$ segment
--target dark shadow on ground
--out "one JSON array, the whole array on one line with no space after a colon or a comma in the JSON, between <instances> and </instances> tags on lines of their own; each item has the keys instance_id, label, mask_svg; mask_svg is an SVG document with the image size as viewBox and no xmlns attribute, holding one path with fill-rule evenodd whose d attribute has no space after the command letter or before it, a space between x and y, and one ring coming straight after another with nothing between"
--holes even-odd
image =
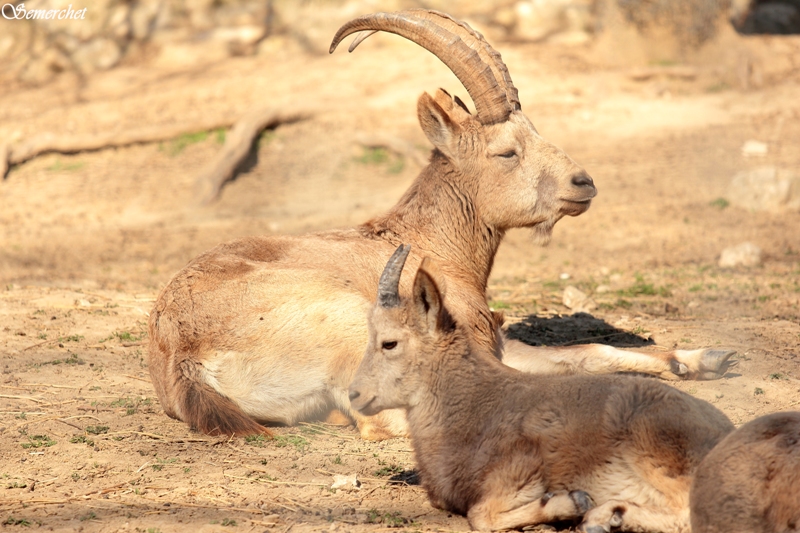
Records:
<instances>
[{"instance_id":1,"label":"dark shadow on ground","mask_svg":"<svg viewBox=\"0 0 800 533\"><path fill-rule=\"evenodd\" d=\"M392 476L389 480L390 482L400 484L404 484L414 486L418 486L421 484L417 470L404 470L399 473Z\"/></svg>"},{"instance_id":2,"label":"dark shadow on ground","mask_svg":"<svg viewBox=\"0 0 800 533\"><path fill-rule=\"evenodd\" d=\"M570 316L564 316L542 317L534 315L530 315L518 323L510 324L507 328L507 336L533 346L559 346L594 343L608 345L616 347L642 347L656 344L650 339L615 327L602 320L586 313L576 313Z\"/></svg>"}]
</instances>

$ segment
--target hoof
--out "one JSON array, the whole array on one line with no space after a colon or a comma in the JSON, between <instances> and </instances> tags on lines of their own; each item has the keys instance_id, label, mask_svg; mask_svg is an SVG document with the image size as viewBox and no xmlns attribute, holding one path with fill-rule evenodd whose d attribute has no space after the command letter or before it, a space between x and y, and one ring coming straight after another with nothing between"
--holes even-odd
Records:
<instances>
[{"instance_id":1,"label":"hoof","mask_svg":"<svg viewBox=\"0 0 800 533\"><path fill-rule=\"evenodd\" d=\"M730 361L729 358L737 352L733 350L718 350L710 349L701 355L700 364L700 377L703 379L717 379L723 376L729 368L736 365L738 361Z\"/></svg>"},{"instance_id":2,"label":"hoof","mask_svg":"<svg viewBox=\"0 0 800 533\"><path fill-rule=\"evenodd\" d=\"M606 529L605 527L599 525L595 525L589 526L581 525L579 529L582 533L610 533L610 529Z\"/></svg>"},{"instance_id":3,"label":"hoof","mask_svg":"<svg viewBox=\"0 0 800 533\"><path fill-rule=\"evenodd\" d=\"M544 506L556 495L552 492L548 492L543 495L540 502L541 505Z\"/></svg>"},{"instance_id":4,"label":"hoof","mask_svg":"<svg viewBox=\"0 0 800 533\"><path fill-rule=\"evenodd\" d=\"M612 527L619 527L622 525L623 521L622 513L619 511L615 511L609 521L609 525Z\"/></svg>"},{"instance_id":5,"label":"hoof","mask_svg":"<svg viewBox=\"0 0 800 533\"><path fill-rule=\"evenodd\" d=\"M573 502L579 514L583 515L595 506L595 505L589 494L584 491L580 490L570 491L569 495Z\"/></svg>"},{"instance_id":6,"label":"hoof","mask_svg":"<svg viewBox=\"0 0 800 533\"><path fill-rule=\"evenodd\" d=\"M689 369L685 364L678 361L673 358L670 362L670 369L673 374L680 376L684 376L689 373Z\"/></svg>"}]
</instances>

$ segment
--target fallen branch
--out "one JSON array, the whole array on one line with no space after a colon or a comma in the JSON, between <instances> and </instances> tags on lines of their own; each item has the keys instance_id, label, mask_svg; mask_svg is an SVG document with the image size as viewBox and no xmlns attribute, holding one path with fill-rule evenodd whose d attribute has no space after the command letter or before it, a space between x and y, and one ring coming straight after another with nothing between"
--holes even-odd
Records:
<instances>
[{"instance_id":1,"label":"fallen branch","mask_svg":"<svg viewBox=\"0 0 800 533\"><path fill-rule=\"evenodd\" d=\"M180 438L182 437L175 438L144 432L127 430L123 431L108 433L97 436L101 438L128 435L136 435L159 440L165 443L210 443L215 444L219 442L211 439L195 438L190 437Z\"/></svg>"},{"instance_id":2,"label":"fallen branch","mask_svg":"<svg viewBox=\"0 0 800 533\"><path fill-rule=\"evenodd\" d=\"M59 418L55 418L54 420L70 426L82 432L84 432L84 428L81 427L66 420Z\"/></svg>"},{"instance_id":3,"label":"fallen branch","mask_svg":"<svg viewBox=\"0 0 800 533\"><path fill-rule=\"evenodd\" d=\"M229 127L231 123L230 119L216 119L188 124L170 124L137 128L125 131L95 134L73 135L58 135L48 132L36 135L28 140L8 147L6 157L6 170L12 166L23 163L45 153L56 152L65 154L98 150L111 147L120 147L140 143L160 142L178 137L183 134L200 131L208 131L220 128ZM4 169L0 163L0 170Z\"/></svg>"},{"instance_id":4,"label":"fallen branch","mask_svg":"<svg viewBox=\"0 0 800 533\"><path fill-rule=\"evenodd\" d=\"M36 398L24 396L10 395L0 395L0 398L13 399L25 400L32 401L38 404L42 404L46 401Z\"/></svg>"},{"instance_id":5,"label":"fallen branch","mask_svg":"<svg viewBox=\"0 0 800 533\"><path fill-rule=\"evenodd\" d=\"M151 381L147 379L139 377L133 375L125 374L121 374L122 376L137 380L142 381L147 383L151 383Z\"/></svg>"},{"instance_id":6,"label":"fallen branch","mask_svg":"<svg viewBox=\"0 0 800 533\"><path fill-rule=\"evenodd\" d=\"M223 472L223 476L228 478L249 481L254 483L258 483L282 485L307 486L312 486L327 487L328 483L312 482L303 482L281 481L256 478L250 478L228 474Z\"/></svg>"},{"instance_id":7,"label":"fallen branch","mask_svg":"<svg viewBox=\"0 0 800 533\"><path fill-rule=\"evenodd\" d=\"M158 125L105 133L76 135L59 135L48 132L36 135L26 141L14 144L8 143L0 143L0 179L4 178L11 167L21 164L43 154L54 152L68 154L143 143L161 142L179 137L184 134L232 127L235 123L229 116L190 123ZM300 117L302 113L274 112L274 118L264 127L294 120Z\"/></svg>"},{"instance_id":8,"label":"fallen branch","mask_svg":"<svg viewBox=\"0 0 800 533\"><path fill-rule=\"evenodd\" d=\"M635 81L646 81L652 78L663 76L670 78L693 81L697 76L697 70L693 67L678 65L666 65L664 66L653 66L644 68L640 68L633 70L628 73L628 77Z\"/></svg>"},{"instance_id":9,"label":"fallen branch","mask_svg":"<svg viewBox=\"0 0 800 533\"><path fill-rule=\"evenodd\" d=\"M367 148L385 148L412 161L420 167L425 167L428 163L427 159L414 144L404 139L384 133L361 133L356 136L356 142Z\"/></svg>"},{"instance_id":10,"label":"fallen branch","mask_svg":"<svg viewBox=\"0 0 800 533\"><path fill-rule=\"evenodd\" d=\"M10 145L7 143L2 143L0 146L0 180L4 178L8 170L9 166L9 161Z\"/></svg>"},{"instance_id":11,"label":"fallen branch","mask_svg":"<svg viewBox=\"0 0 800 533\"><path fill-rule=\"evenodd\" d=\"M288 111L275 108L269 108L249 114L237 121L226 137L225 144L214 160L198 178L195 184L196 204L201 205L206 205L218 198L221 188L236 175L236 172L249 153L256 138L264 130L282 123L294 122L309 116L308 112L292 110Z\"/></svg>"}]
</instances>

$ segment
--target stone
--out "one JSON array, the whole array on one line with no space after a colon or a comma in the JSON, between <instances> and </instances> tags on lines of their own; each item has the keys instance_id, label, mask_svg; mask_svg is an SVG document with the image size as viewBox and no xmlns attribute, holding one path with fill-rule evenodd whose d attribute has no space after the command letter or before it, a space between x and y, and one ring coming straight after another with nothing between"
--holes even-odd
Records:
<instances>
[{"instance_id":1,"label":"stone","mask_svg":"<svg viewBox=\"0 0 800 533\"><path fill-rule=\"evenodd\" d=\"M330 488L333 489L356 490L361 490L361 482L357 478L357 474L346 475L334 474L334 480Z\"/></svg>"},{"instance_id":2,"label":"stone","mask_svg":"<svg viewBox=\"0 0 800 533\"><path fill-rule=\"evenodd\" d=\"M588 312L597 308L597 304L584 293L574 286L567 286L564 290L562 302L566 307L575 312Z\"/></svg>"},{"instance_id":3,"label":"stone","mask_svg":"<svg viewBox=\"0 0 800 533\"><path fill-rule=\"evenodd\" d=\"M768 151L768 145L762 142L754 140L747 140L743 145L741 149L742 153L745 157L758 156L763 156L767 155Z\"/></svg>"},{"instance_id":4,"label":"stone","mask_svg":"<svg viewBox=\"0 0 800 533\"><path fill-rule=\"evenodd\" d=\"M749 267L760 265L762 260L762 252L760 248L754 244L749 242L745 242L738 245L726 248L721 253L718 265L723 268L731 268L740 266Z\"/></svg>"},{"instance_id":5,"label":"stone","mask_svg":"<svg viewBox=\"0 0 800 533\"><path fill-rule=\"evenodd\" d=\"M800 210L800 175L790 171L770 166L737 173L732 179L729 191L728 198L731 204L747 209L757 211L769 211Z\"/></svg>"},{"instance_id":6,"label":"stone","mask_svg":"<svg viewBox=\"0 0 800 533\"><path fill-rule=\"evenodd\" d=\"M101 38L93 40L77 49L72 58L75 64L82 73L89 73L98 70L106 70L116 65L122 57L122 53L119 46L113 40L106 38Z\"/></svg>"},{"instance_id":7,"label":"stone","mask_svg":"<svg viewBox=\"0 0 800 533\"><path fill-rule=\"evenodd\" d=\"M70 59L55 47L44 51L41 55L31 60L25 68L20 74L19 79L24 82L35 84L42 84L51 80L56 73L66 70L70 67Z\"/></svg>"},{"instance_id":8,"label":"stone","mask_svg":"<svg viewBox=\"0 0 800 533\"><path fill-rule=\"evenodd\" d=\"M539 41L556 35L560 41L581 43L586 41L590 37L586 31L590 25L591 13L588 2L578 0L523 0L514 4L513 13L514 17L513 36L518 39L529 41ZM504 12L505 19L510 18Z\"/></svg>"},{"instance_id":9,"label":"stone","mask_svg":"<svg viewBox=\"0 0 800 533\"><path fill-rule=\"evenodd\" d=\"M134 39L139 40L144 40L149 37L155 28L155 22L160 10L159 2L152 0L146 0L141 2L136 3L130 15L131 30Z\"/></svg>"}]
</instances>

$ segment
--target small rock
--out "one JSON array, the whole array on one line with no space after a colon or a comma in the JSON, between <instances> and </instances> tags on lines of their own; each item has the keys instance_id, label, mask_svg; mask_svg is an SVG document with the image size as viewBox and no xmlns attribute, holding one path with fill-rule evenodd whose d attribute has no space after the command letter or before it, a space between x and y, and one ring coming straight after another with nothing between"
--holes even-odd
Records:
<instances>
[{"instance_id":1,"label":"small rock","mask_svg":"<svg viewBox=\"0 0 800 533\"><path fill-rule=\"evenodd\" d=\"M562 280L567 280L571 278L570 274L566 273L561 273L559 277Z\"/></svg>"},{"instance_id":2,"label":"small rock","mask_svg":"<svg viewBox=\"0 0 800 533\"><path fill-rule=\"evenodd\" d=\"M576 312L589 312L597 307L596 303L584 293L575 287L573 286L569 286L564 289L562 303L568 308Z\"/></svg>"},{"instance_id":3,"label":"small rock","mask_svg":"<svg viewBox=\"0 0 800 533\"><path fill-rule=\"evenodd\" d=\"M760 265L762 258L762 252L760 248L754 244L749 242L745 242L735 246L724 249L722 252L718 263L720 267L725 268L740 266L750 267Z\"/></svg>"},{"instance_id":4,"label":"small rock","mask_svg":"<svg viewBox=\"0 0 800 533\"><path fill-rule=\"evenodd\" d=\"M129 17L133 39L144 40L150 37L155 28L155 22L161 8L158 1L154 0L146 0L134 3Z\"/></svg>"},{"instance_id":5,"label":"small rock","mask_svg":"<svg viewBox=\"0 0 800 533\"><path fill-rule=\"evenodd\" d=\"M538 41L552 37L563 44L581 44L590 38L587 31L591 25L591 11L587 3L573 0L551 0L546 2L539 0L522 0L513 5L513 13L502 12L502 20L507 23L513 21L513 24L506 24L512 28L513 37L527 41Z\"/></svg>"},{"instance_id":6,"label":"small rock","mask_svg":"<svg viewBox=\"0 0 800 533\"><path fill-rule=\"evenodd\" d=\"M768 145L762 142L754 140L747 140L743 145L741 149L742 153L745 157L758 156L765 156L768 152Z\"/></svg>"},{"instance_id":7,"label":"small rock","mask_svg":"<svg viewBox=\"0 0 800 533\"><path fill-rule=\"evenodd\" d=\"M12 35L8 35L0 39L0 57L3 57L12 50L15 44L15 40Z\"/></svg>"},{"instance_id":8,"label":"small rock","mask_svg":"<svg viewBox=\"0 0 800 533\"><path fill-rule=\"evenodd\" d=\"M80 71L84 73L90 73L96 70L106 70L116 65L121 58L122 53L119 47L113 40L105 38L99 38L81 46L72 56L73 61Z\"/></svg>"},{"instance_id":9,"label":"small rock","mask_svg":"<svg viewBox=\"0 0 800 533\"><path fill-rule=\"evenodd\" d=\"M361 486L361 482L357 478L357 474L347 475L343 475L337 474L333 476L334 480L331 486L331 489L358 490L360 490Z\"/></svg>"},{"instance_id":10,"label":"small rock","mask_svg":"<svg viewBox=\"0 0 800 533\"><path fill-rule=\"evenodd\" d=\"M737 173L732 179L729 191L729 198L732 204L748 209L760 211L800 210L800 175L786 170L770 166Z\"/></svg>"},{"instance_id":11,"label":"small rock","mask_svg":"<svg viewBox=\"0 0 800 533\"><path fill-rule=\"evenodd\" d=\"M603 285L598 285L596 289L595 290L596 293L600 294L609 293L611 289L609 285L601 284Z\"/></svg>"}]
</instances>

